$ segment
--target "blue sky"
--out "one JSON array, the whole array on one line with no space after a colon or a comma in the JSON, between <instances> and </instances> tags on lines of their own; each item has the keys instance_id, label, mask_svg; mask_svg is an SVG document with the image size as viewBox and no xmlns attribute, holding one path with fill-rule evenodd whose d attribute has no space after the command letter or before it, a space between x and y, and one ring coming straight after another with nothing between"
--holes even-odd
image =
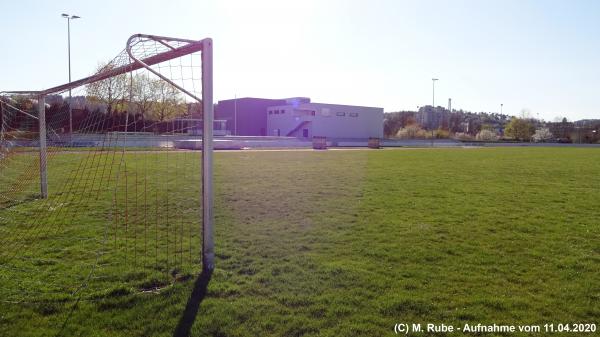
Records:
<instances>
[{"instance_id":1,"label":"blue sky","mask_svg":"<svg viewBox=\"0 0 600 337\"><path fill-rule=\"evenodd\" d=\"M549 120L566 115L569 119L600 118L600 1L455 0L451 1L345 0L160 1L156 0L138 1L3 1L0 5L2 44L0 55L0 90L42 89L67 81L66 22L59 15L64 12L80 15L82 19L72 23L72 72L75 79L91 74L99 62L109 60L124 48L127 38L134 32L199 39L212 36L215 44L215 99L220 100L236 96L273 97L307 96L318 102L379 106L388 111L413 109L432 102L431 78L436 76L436 104L446 105L449 97L453 99L453 108L497 112L504 103L504 113L517 115L524 108L532 115Z\"/></svg>"}]
</instances>

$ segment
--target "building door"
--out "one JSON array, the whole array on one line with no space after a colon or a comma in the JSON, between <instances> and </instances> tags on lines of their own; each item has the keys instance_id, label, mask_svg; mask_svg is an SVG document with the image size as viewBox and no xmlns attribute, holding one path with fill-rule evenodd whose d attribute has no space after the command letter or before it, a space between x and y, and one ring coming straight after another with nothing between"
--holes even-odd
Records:
<instances>
[{"instance_id":1,"label":"building door","mask_svg":"<svg viewBox=\"0 0 600 337\"><path fill-rule=\"evenodd\" d=\"M307 129L303 129L303 136L304 138L308 138L309 136L309 130Z\"/></svg>"}]
</instances>

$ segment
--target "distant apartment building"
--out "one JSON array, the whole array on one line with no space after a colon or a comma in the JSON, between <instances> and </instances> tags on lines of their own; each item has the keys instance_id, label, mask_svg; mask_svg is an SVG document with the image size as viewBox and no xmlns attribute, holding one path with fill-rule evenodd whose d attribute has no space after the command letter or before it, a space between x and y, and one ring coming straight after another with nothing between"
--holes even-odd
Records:
<instances>
[{"instance_id":1,"label":"distant apartment building","mask_svg":"<svg viewBox=\"0 0 600 337\"><path fill-rule=\"evenodd\" d=\"M429 105L420 108L417 113L416 118L418 122L423 128L428 129L448 128L450 121L450 111L444 108L439 106L435 108Z\"/></svg>"}]
</instances>

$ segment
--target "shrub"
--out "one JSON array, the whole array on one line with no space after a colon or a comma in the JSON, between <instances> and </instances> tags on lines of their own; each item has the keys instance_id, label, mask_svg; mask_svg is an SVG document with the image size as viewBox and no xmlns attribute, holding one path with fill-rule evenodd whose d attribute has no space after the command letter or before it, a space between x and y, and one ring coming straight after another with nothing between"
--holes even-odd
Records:
<instances>
[{"instance_id":1,"label":"shrub","mask_svg":"<svg viewBox=\"0 0 600 337\"><path fill-rule=\"evenodd\" d=\"M430 130L424 130L424 134L426 139L445 139L449 138L449 132L445 130L439 129L435 130L433 130L433 132Z\"/></svg>"},{"instance_id":2,"label":"shrub","mask_svg":"<svg viewBox=\"0 0 600 337\"><path fill-rule=\"evenodd\" d=\"M399 130L396 136L401 139L422 139L427 137L426 133L428 133L426 131L420 128L420 126L416 125L412 124L414 125L409 125Z\"/></svg>"},{"instance_id":3,"label":"shrub","mask_svg":"<svg viewBox=\"0 0 600 337\"><path fill-rule=\"evenodd\" d=\"M459 132L458 132L454 134L454 139L455 139L463 141L468 141L473 140L473 137L467 133Z\"/></svg>"},{"instance_id":4,"label":"shrub","mask_svg":"<svg viewBox=\"0 0 600 337\"><path fill-rule=\"evenodd\" d=\"M554 137L553 135L548 128L539 128L541 129L537 129L532 137L535 142L544 142L550 140Z\"/></svg>"},{"instance_id":5,"label":"shrub","mask_svg":"<svg viewBox=\"0 0 600 337\"><path fill-rule=\"evenodd\" d=\"M438 139L448 139L450 135L449 130L439 129L435 131L435 137Z\"/></svg>"},{"instance_id":6,"label":"shrub","mask_svg":"<svg viewBox=\"0 0 600 337\"><path fill-rule=\"evenodd\" d=\"M432 137L435 139L444 139L449 138L449 131L441 129L434 130L433 132L430 130L426 130L422 129L419 125L413 124L405 127L399 130L395 137L402 139L431 139Z\"/></svg>"},{"instance_id":7,"label":"shrub","mask_svg":"<svg viewBox=\"0 0 600 337\"><path fill-rule=\"evenodd\" d=\"M495 131L492 131L488 129L484 129L477 133L477 134L475 138L479 141L497 141L499 137L498 136Z\"/></svg>"},{"instance_id":8,"label":"shrub","mask_svg":"<svg viewBox=\"0 0 600 337\"><path fill-rule=\"evenodd\" d=\"M513 117L506 127L505 131L505 135L516 140L525 141L529 141L534 131L535 130L533 126L528 120L520 118Z\"/></svg>"}]
</instances>

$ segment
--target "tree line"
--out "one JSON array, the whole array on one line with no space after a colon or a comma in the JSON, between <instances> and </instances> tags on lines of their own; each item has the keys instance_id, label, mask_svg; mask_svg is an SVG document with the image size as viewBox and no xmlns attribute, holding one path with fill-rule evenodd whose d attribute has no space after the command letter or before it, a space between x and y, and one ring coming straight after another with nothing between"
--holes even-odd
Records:
<instances>
[{"instance_id":1,"label":"tree line","mask_svg":"<svg viewBox=\"0 0 600 337\"><path fill-rule=\"evenodd\" d=\"M437 115L438 121L437 126L432 128L431 124L422 125L420 121L423 117L424 111L401 111L384 114L384 135L389 138L412 139L451 138L462 140L495 141L503 140L508 141L563 142L592 143L600 142L600 120L580 122L568 122L566 118L560 118L553 122L546 122L530 117L527 111L523 111L519 117L511 116L495 113L475 113L458 110L449 111L441 107L434 109L427 106L424 110Z\"/></svg>"},{"instance_id":2,"label":"tree line","mask_svg":"<svg viewBox=\"0 0 600 337\"><path fill-rule=\"evenodd\" d=\"M114 113L125 112L141 115L143 119L151 119L161 122L177 117L184 116L188 113L188 108L181 92L176 88L167 82L158 78L152 77L143 73L139 73L134 75L128 74L124 74L116 76L100 81L88 84L86 87L87 100L91 103L98 103L106 106L106 113L110 115ZM114 67L110 64L106 64L99 67L98 72L110 71Z\"/></svg>"},{"instance_id":3,"label":"tree line","mask_svg":"<svg viewBox=\"0 0 600 337\"><path fill-rule=\"evenodd\" d=\"M172 123L172 119L190 117L201 118L202 104L198 103L187 103L182 93L168 82L144 73L131 74L127 73L84 85L85 94L81 96L74 96L72 102L65 100L62 95L50 95L46 97L46 119L48 127L56 133L65 133L69 131L68 110L71 103L73 118L73 128L75 132L140 131L169 132L178 127ZM8 115L8 111L3 111L3 121L7 122L10 117L11 127L16 130L37 132L37 123L31 118L24 114L14 113ZM37 115L37 99L22 95L1 97L17 109ZM113 64L99 64L98 73L112 70Z\"/></svg>"}]
</instances>

